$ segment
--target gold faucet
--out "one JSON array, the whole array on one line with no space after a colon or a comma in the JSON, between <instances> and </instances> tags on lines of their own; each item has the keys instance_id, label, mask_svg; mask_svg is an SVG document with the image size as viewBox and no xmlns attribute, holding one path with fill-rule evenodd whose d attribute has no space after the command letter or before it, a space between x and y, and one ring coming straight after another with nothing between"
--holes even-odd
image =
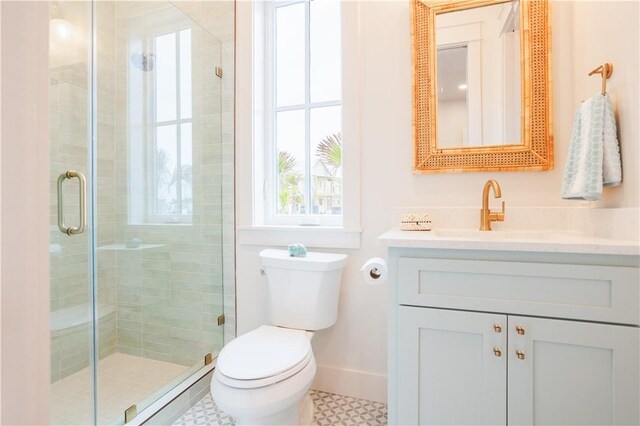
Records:
<instances>
[{"instance_id":1,"label":"gold faucet","mask_svg":"<svg viewBox=\"0 0 640 426\"><path fill-rule=\"evenodd\" d=\"M497 181L493 179L489 179L485 184L483 191L482 206L480 218L480 231L491 231L491 221L504 221L505 213L505 201L502 202L502 212L491 212L489 208L489 191L492 187L496 199L497 198L501 198L501 189Z\"/></svg>"}]
</instances>

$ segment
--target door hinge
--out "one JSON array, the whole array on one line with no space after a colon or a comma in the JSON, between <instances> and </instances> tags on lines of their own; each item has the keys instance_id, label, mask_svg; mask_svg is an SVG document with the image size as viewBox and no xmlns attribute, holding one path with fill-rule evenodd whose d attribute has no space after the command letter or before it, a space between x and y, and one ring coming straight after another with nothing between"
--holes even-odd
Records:
<instances>
[{"instance_id":1,"label":"door hinge","mask_svg":"<svg viewBox=\"0 0 640 426\"><path fill-rule=\"evenodd\" d=\"M215 69L215 75L220 78L224 77L223 76L223 71L222 67L216 66Z\"/></svg>"},{"instance_id":2,"label":"door hinge","mask_svg":"<svg viewBox=\"0 0 640 426\"><path fill-rule=\"evenodd\" d=\"M204 365L208 365L212 363L213 360L212 353L209 353L205 355L204 360Z\"/></svg>"},{"instance_id":3,"label":"door hinge","mask_svg":"<svg viewBox=\"0 0 640 426\"><path fill-rule=\"evenodd\" d=\"M137 406L134 404L125 410L124 414L125 422L126 424L135 418L137 414Z\"/></svg>"},{"instance_id":4,"label":"door hinge","mask_svg":"<svg viewBox=\"0 0 640 426\"><path fill-rule=\"evenodd\" d=\"M220 326L225 324L225 318L224 314L222 315L220 315L217 319L218 326Z\"/></svg>"}]
</instances>

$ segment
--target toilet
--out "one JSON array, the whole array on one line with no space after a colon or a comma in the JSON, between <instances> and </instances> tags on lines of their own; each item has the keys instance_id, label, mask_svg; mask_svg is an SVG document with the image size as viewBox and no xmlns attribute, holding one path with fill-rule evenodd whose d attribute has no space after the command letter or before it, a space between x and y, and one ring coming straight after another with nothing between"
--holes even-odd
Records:
<instances>
[{"instance_id":1,"label":"toilet","mask_svg":"<svg viewBox=\"0 0 640 426\"><path fill-rule=\"evenodd\" d=\"M233 340L224 347L218 356L211 384L211 395L220 409L235 419L237 425L296 425L311 424L313 413L313 402L307 394L316 373L316 365L310 342L314 331L330 327L336 322L342 271L348 256L341 254L310 252L304 257L290 257L287 250L266 249L260 252L262 272L267 278L270 325L264 325Z\"/></svg>"}]
</instances>

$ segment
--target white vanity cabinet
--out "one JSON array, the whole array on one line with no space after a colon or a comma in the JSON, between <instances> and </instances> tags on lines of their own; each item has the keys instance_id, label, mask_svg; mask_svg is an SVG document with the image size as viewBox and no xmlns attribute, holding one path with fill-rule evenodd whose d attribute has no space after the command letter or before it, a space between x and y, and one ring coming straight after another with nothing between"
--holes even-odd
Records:
<instances>
[{"instance_id":1,"label":"white vanity cabinet","mask_svg":"<svg viewBox=\"0 0 640 426\"><path fill-rule=\"evenodd\" d=\"M484 424L497 425L505 423L507 410L507 361L506 315L504 315L401 306L398 319L398 355L397 419L394 423L399 425L418 424L459 424L463 425ZM503 333L496 333L493 329L494 325L503 327Z\"/></svg>"},{"instance_id":2,"label":"white vanity cabinet","mask_svg":"<svg viewBox=\"0 0 640 426\"><path fill-rule=\"evenodd\" d=\"M460 424L513 425L536 424L589 425L640 424L640 303L638 257L564 254L411 249L390 247L391 289L389 344L389 424Z\"/></svg>"},{"instance_id":3,"label":"white vanity cabinet","mask_svg":"<svg viewBox=\"0 0 640 426\"><path fill-rule=\"evenodd\" d=\"M560 425L639 425L640 421L638 414L639 394L639 374L638 327L515 316L508 316L509 331L507 336L508 356L507 362L508 414L507 423L517 425L529 424ZM524 331L524 335L518 335L516 327Z\"/></svg>"}]
</instances>

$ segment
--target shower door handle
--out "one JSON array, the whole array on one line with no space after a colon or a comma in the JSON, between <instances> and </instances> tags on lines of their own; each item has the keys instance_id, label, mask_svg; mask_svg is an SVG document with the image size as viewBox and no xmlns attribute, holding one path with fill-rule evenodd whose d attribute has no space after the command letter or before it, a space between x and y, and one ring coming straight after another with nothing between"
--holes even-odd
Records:
<instances>
[{"instance_id":1,"label":"shower door handle","mask_svg":"<svg viewBox=\"0 0 640 426\"><path fill-rule=\"evenodd\" d=\"M86 205L85 201L86 197L86 180L84 175L80 172L72 170L68 170L59 176L57 182L58 221L58 226L60 231L68 235L80 234L84 231L86 220ZM79 182L79 216L80 222L77 228L72 226L67 227L64 222L64 209L63 182L67 179L72 179L77 178Z\"/></svg>"}]
</instances>

